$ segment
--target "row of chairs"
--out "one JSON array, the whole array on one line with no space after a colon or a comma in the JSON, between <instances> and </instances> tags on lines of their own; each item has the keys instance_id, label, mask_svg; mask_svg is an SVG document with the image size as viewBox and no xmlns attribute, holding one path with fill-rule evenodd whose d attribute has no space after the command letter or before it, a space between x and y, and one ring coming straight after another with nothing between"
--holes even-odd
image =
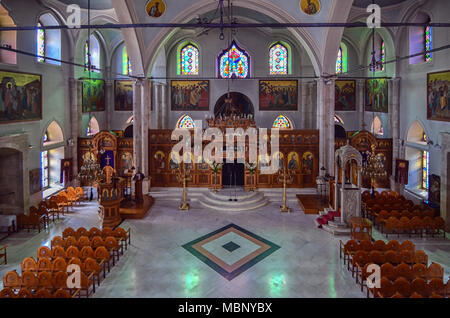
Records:
<instances>
[{"instance_id":1,"label":"row of chairs","mask_svg":"<svg viewBox=\"0 0 450 318\"><path fill-rule=\"evenodd\" d=\"M69 227L63 230L62 237L64 239L71 236L76 237L78 240L82 236L86 236L91 239L96 236L100 236L104 239L108 237L112 236L118 239L123 239L131 241L130 230L125 231L124 229L119 227L113 230L109 228L105 228L101 230L93 226L89 231L83 227L78 228L76 231L73 228Z\"/></svg>"},{"instance_id":2,"label":"row of chairs","mask_svg":"<svg viewBox=\"0 0 450 318\"><path fill-rule=\"evenodd\" d=\"M426 210L428 211L414 210L415 211L404 210L398 211L400 210L390 210L392 211L384 210L380 210L379 212L374 214L375 218L372 219L376 225L379 225L382 221L387 219L391 217L401 218L402 217L406 217L410 219L416 217L420 219L426 218L427 217L434 218L434 211Z\"/></svg>"},{"instance_id":3,"label":"row of chairs","mask_svg":"<svg viewBox=\"0 0 450 318\"><path fill-rule=\"evenodd\" d=\"M56 246L51 249L46 246L43 246L38 249L37 256L38 261L45 259L50 260L55 260L58 258L68 259L75 258L87 259L88 258L102 259L108 262L108 267L110 267L109 262L111 259L114 267L116 262L124 252L123 246L120 246L114 238L109 239L111 240L107 240L108 245L104 246L97 246L95 247L87 245L83 246L80 250L79 247L72 245L66 248L61 246Z\"/></svg>"},{"instance_id":4,"label":"row of chairs","mask_svg":"<svg viewBox=\"0 0 450 318\"><path fill-rule=\"evenodd\" d=\"M426 217L422 219L418 217L414 217L411 219L404 217L398 218L394 217L390 217L387 219L382 221L381 232L385 234L387 239L389 234L397 234L398 238L402 234L409 235L410 238L413 234L420 235L422 238L424 233L433 237L442 235L443 238L445 238L445 220L441 217L434 217L436 218Z\"/></svg>"},{"instance_id":5,"label":"row of chairs","mask_svg":"<svg viewBox=\"0 0 450 318\"><path fill-rule=\"evenodd\" d=\"M434 278L428 282L422 278L416 278L411 282L402 277L397 278L394 282L384 277L380 280L380 288L368 289L367 295L368 299L370 294L375 298L445 298L443 297L450 298L450 280L445 285L442 279Z\"/></svg>"},{"instance_id":6,"label":"row of chairs","mask_svg":"<svg viewBox=\"0 0 450 318\"><path fill-rule=\"evenodd\" d=\"M66 270L55 272L46 271L38 272L24 271L21 276L14 270L6 273L3 279L4 288L9 288L13 291L18 291L24 288L28 289L31 293L35 293L41 289L46 289L52 293L59 289L67 290L72 295L77 293L78 297L85 296L87 298L95 292L95 277L94 279L95 272L91 272L89 276L82 270L80 273L80 288L68 288L67 282L69 278L69 276Z\"/></svg>"},{"instance_id":7,"label":"row of chairs","mask_svg":"<svg viewBox=\"0 0 450 318\"><path fill-rule=\"evenodd\" d=\"M79 291L77 291L71 295L70 292L64 289L59 289L52 293L47 289L43 288L39 289L34 295L28 288L21 288L17 294L10 288L5 288L0 291L0 298L74 298L79 297Z\"/></svg>"},{"instance_id":8,"label":"row of chairs","mask_svg":"<svg viewBox=\"0 0 450 318\"><path fill-rule=\"evenodd\" d=\"M359 242L355 240L350 240L345 243L340 239L340 259L344 258L344 264L352 255L358 251L367 251L365 252L378 251L382 252L391 251L403 251L401 250L415 251L415 245L412 241L407 240L401 243L396 240L392 240L386 243L382 240L378 240L372 243L370 240L363 240Z\"/></svg>"}]
</instances>

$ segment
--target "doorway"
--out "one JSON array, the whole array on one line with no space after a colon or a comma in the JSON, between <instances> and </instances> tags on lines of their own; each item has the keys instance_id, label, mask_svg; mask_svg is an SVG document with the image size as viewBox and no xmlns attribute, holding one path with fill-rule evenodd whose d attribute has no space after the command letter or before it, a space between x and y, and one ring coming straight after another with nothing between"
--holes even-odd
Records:
<instances>
[{"instance_id":1,"label":"doorway","mask_svg":"<svg viewBox=\"0 0 450 318\"><path fill-rule=\"evenodd\" d=\"M236 159L234 163L224 163L222 171L222 183L224 187L239 186L244 186L244 164L242 163L238 163Z\"/></svg>"},{"instance_id":2,"label":"doorway","mask_svg":"<svg viewBox=\"0 0 450 318\"><path fill-rule=\"evenodd\" d=\"M231 106L227 102L228 97L228 93L223 95L218 99L214 108L214 113L215 117L223 116L238 115L250 115L254 116L254 108L252 103L249 98L245 95L241 93L235 92L230 92Z\"/></svg>"},{"instance_id":3,"label":"doorway","mask_svg":"<svg viewBox=\"0 0 450 318\"><path fill-rule=\"evenodd\" d=\"M22 152L9 148L0 148L0 205L16 206L23 207L23 199L24 195L22 181L23 183L23 168L22 164L23 160L22 156L23 156ZM40 180L36 180L38 185Z\"/></svg>"}]
</instances>

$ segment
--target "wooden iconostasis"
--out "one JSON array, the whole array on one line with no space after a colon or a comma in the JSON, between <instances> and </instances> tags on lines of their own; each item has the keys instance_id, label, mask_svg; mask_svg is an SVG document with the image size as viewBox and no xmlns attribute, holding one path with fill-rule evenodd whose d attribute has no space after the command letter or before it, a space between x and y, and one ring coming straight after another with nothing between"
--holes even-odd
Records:
<instances>
[{"instance_id":1,"label":"wooden iconostasis","mask_svg":"<svg viewBox=\"0 0 450 318\"><path fill-rule=\"evenodd\" d=\"M391 176L393 171L392 162L393 158L392 149L393 142L391 138L377 138L371 133L365 130L358 132L348 132L347 137L350 142L350 145L360 151L363 157L363 161L364 163L367 157L366 153L371 151L372 144L376 145L375 153L381 155L384 159L387 176L384 180L376 180L376 186L380 188L389 188L390 186L389 176ZM341 138L335 138L335 150L347 144L347 139ZM362 182L362 186L365 188L370 188L371 183L369 178L363 177ZM355 184L355 176L349 176L350 180Z\"/></svg>"},{"instance_id":2,"label":"wooden iconostasis","mask_svg":"<svg viewBox=\"0 0 450 318\"><path fill-rule=\"evenodd\" d=\"M279 153L270 153L270 132L268 142L268 154L267 158L258 157L258 166L269 165L272 160L284 160L289 172L293 178L293 182L287 187L298 188L307 188L316 187L316 178L318 174L319 166L319 132L315 130L280 130ZM152 178L152 186L165 187L177 187L181 185L177 180L175 172L178 166L172 159L170 154L173 147L177 142L171 140L172 130L149 130L149 148L150 174ZM214 182L214 175L208 164L204 162L199 158L200 163L186 164L191 171L192 181L188 182L188 186L193 187L214 187L214 183L218 188L222 188L222 169ZM251 174L244 166L244 187L249 188L253 187L260 188L278 188L283 186L278 180L276 174L261 174L257 169L255 174ZM191 161L194 161L193 154L189 153L182 156L191 156ZM210 142L203 142L203 148ZM246 149L248 149L248 140L246 143Z\"/></svg>"}]
</instances>

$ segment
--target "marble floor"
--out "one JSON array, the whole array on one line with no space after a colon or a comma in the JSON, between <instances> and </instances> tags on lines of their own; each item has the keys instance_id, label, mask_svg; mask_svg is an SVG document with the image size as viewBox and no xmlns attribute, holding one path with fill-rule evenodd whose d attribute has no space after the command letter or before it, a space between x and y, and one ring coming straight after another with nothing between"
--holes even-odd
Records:
<instances>
[{"instance_id":1,"label":"marble floor","mask_svg":"<svg viewBox=\"0 0 450 318\"><path fill-rule=\"evenodd\" d=\"M155 204L143 220L125 220L121 226L125 228L131 228L132 245L95 292L94 297L211 297L215 298L252 297L365 297L339 258L339 239L346 241L349 237L334 237L314 226L315 215L305 215L296 204L290 203L294 212L282 215L279 211L279 203L273 202L257 210L240 212L213 211L205 208L195 201L191 203L191 210L187 212L178 211L179 202L157 198ZM230 224L234 224L280 247L229 281L182 246L224 227ZM15 269L20 270L20 262L26 257L31 256L35 257L38 246L49 245L52 237L61 234L63 229L68 226L75 228L82 226L89 228L93 226L100 226L96 203L87 202L75 208L73 212L40 233L21 231L1 241L0 245L8 245L8 265L0 265L0 273L2 277L8 270ZM431 261L437 262L444 266L446 279L450 274L450 241L417 239L413 239L419 249L425 250ZM233 236L230 240L237 245L248 244ZM231 250L237 248L224 239L222 243ZM380 233L374 232L375 238L381 238Z\"/></svg>"}]
</instances>

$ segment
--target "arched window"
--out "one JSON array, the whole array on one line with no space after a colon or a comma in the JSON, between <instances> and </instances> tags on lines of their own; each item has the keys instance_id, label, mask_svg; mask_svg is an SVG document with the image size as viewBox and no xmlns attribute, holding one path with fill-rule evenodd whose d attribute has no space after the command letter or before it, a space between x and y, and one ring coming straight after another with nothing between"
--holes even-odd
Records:
<instances>
[{"instance_id":1,"label":"arched window","mask_svg":"<svg viewBox=\"0 0 450 318\"><path fill-rule=\"evenodd\" d=\"M422 189L427 190L429 189L429 152L427 151L423 151L422 154Z\"/></svg>"},{"instance_id":2,"label":"arched window","mask_svg":"<svg viewBox=\"0 0 450 318\"><path fill-rule=\"evenodd\" d=\"M344 125L344 121L337 115L335 115L334 118L334 122L338 124Z\"/></svg>"},{"instance_id":3,"label":"arched window","mask_svg":"<svg viewBox=\"0 0 450 318\"><path fill-rule=\"evenodd\" d=\"M89 66L91 66L91 71L94 72L100 72L100 58L101 54L99 41L95 35L91 34L89 38L90 39L86 41L85 46L85 71L89 71Z\"/></svg>"},{"instance_id":4,"label":"arched window","mask_svg":"<svg viewBox=\"0 0 450 318\"><path fill-rule=\"evenodd\" d=\"M289 53L288 48L284 45L279 42L270 47L269 53L269 59L270 75L287 75L288 73L289 57Z\"/></svg>"},{"instance_id":5,"label":"arched window","mask_svg":"<svg viewBox=\"0 0 450 318\"><path fill-rule=\"evenodd\" d=\"M250 56L243 50L239 48L239 47L234 40L228 49L224 50L218 57L218 70L219 78L247 78L250 76L250 72L249 68L250 64Z\"/></svg>"},{"instance_id":6,"label":"arched window","mask_svg":"<svg viewBox=\"0 0 450 318\"><path fill-rule=\"evenodd\" d=\"M408 28L409 30L409 54L412 55L420 54L410 58L410 64L414 64L432 61L432 52L427 52L422 55L423 52L433 50L433 31L432 27L428 26L425 27L421 26L413 26ZM419 12L410 23L430 23L431 21L430 17L426 13Z\"/></svg>"},{"instance_id":7,"label":"arched window","mask_svg":"<svg viewBox=\"0 0 450 318\"><path fill-rule=\"evenodd\" d=\"M188 43L180 49L178 63L178 75L199 75L199 50L193 43Z\"/></svg>"},{"instance_id":8,"label":"arched window","mask_svg":"<svg viewBox=\"0 0 450 318\"><path fill-rule=\"evenodd\" d=\"M183 115L178 121L176 127L179 128L184 128L191 129L195 128L195 123L193 119L188 115Z\"/></svg>"},{"instance_id":9,"label":"arched window","mask_svg":"<svg viewBox=\"0 0 450 318\"><path fill-rule=\"evenodd\" d=\"M429 155L427 144L427 137L423 127L417 120L409 128L407 136L407 142L405 152L405 157L409 162L409 179L407 189L421 196L426 200L429 183Z\"/></svg>"},{"instance_id":10,"label":"arched window","mask_svg":"<svg viewBox=\"0 0 450 318\"><path fill-rule=\"evenodd\" d=\"M61 60L61 31L58 29L37 29L36 34L36 52L38 56L36 61L43 63L48 63L58 65L60 65L60 62L52 60L53 59ZM50 26L55 26L59 25L58 21L49 13L47 13L42 15L39 19L37 26L39 27Z\"/></svg>"},{"instance_id":11,"label":"arched window","mask_svg":"<svg viewBox=\"0 0 450 318\"><path fill-rule=\"evenodd\" d=\"M383 71L385 70L386 54L386 50L384 41L381 42L380 53L380 70Z\"/></svg>"},{"instance_id":12,"label":"arched window","mask_svg":"<svg viewBox=\"0 0 450 318\"><path fill-rule=\"evenodd\" d=\"M17 31L0 31L0 40L2 45L7 45L14 49L18 46L16 45L17 41ZM0 26L5 27L16 27L15 23L10 16L8 11L4 7L0 5ZM16 53L4 50L0 50L0 63L15 64L17 63L16 57Z\"/></svg>"},{"instance_id":13,"label":"arched window","mask_svg":"<svg viewBox=\"0 0 450 318\"><path fill-rule=\"evenodd\" d=\"M64 138L62 129L56 121L52 121L47 128L42 138L41 165L41 185L44 190L50 187L59 186L60 180L60 163L64 156Z\"/></svg>"},{"instance_id":14,"label":"arched window","mask_svg":"<svg viewBox=\"0 0 450 318\"><path fill-rule=\"evenodd\" d=\"M99 124L96 118L94 117L92 117L89 122L86 131L86 135L89 136L93 136L97 134L100 130L99 128Z\"/></svg>"},{"instance_id":15,"label":"arched window","mask_svg":"<svg viewBox=\"0 0 450 318\"><path fill-rule=\"evenodd\" d=\"M128 55L126 46L124 44L122 51L122 74L127 75L132 75L132 69L130 60L129 55Z\"/></svg>"},{"instance_id":16,"label":"arched window","mask_svg":"<svg viewBox=\"0 0 450 318\"><path fill-rule=\"evenodd\" d=\"M284 115L279 115L275 120L272 128L279 129L293 129L292 123L291 122L289 118Z\"/></svg>"},{"instance_id":17,"label":"arched window","mask_svg":"<svg viewBox=\"0 0 450 318\"><path fill-rule=\"evenodd\" d=\"M372 134L380 136L383 136L384 134L384 129L382 125L381 121L378 116L376 116L373 121L371 126L371 130Z\"/></svg>"},{"instance_id":18,"label":"arched window","mask_svg":"<svg viewBox=\"0 0 450 318\"><path fill-rule=\"evenodd\" d=\"M342 74L343 72L343 52L342 47L339 47L337 58L336 65L336 74Z\"/></svg>"}]
</instances>

